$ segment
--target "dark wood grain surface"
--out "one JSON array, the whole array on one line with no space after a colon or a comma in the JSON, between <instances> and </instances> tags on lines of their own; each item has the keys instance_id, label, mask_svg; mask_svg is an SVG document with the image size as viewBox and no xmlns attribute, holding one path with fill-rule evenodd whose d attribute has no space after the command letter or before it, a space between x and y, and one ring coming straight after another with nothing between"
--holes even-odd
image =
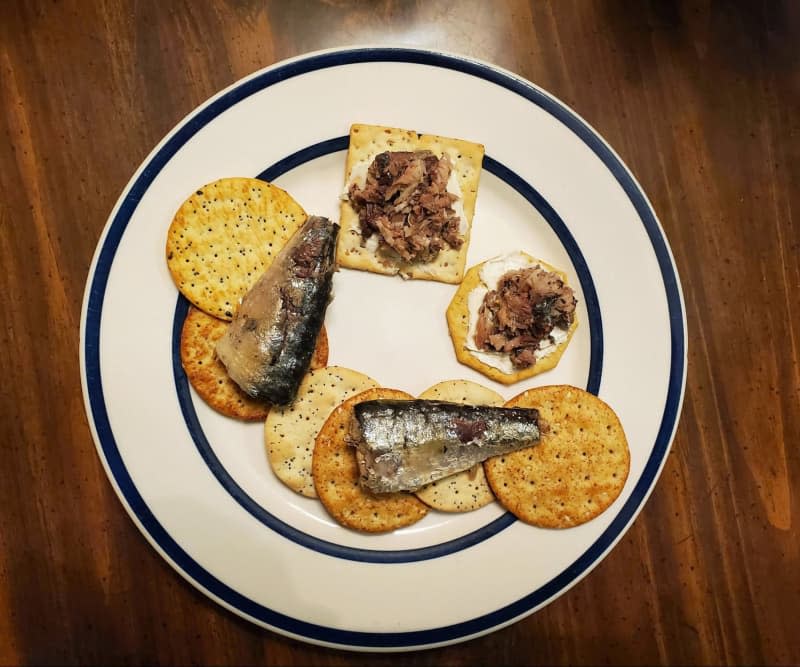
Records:
<instances>
[{"instance_id":1,"label":"dark wood grain surface","mask_svg":"<svg viewBox=\"0 0 800 667\"><path fill-rule=\"evenodd\" d=\"M95 664L102 663L332 665L407 664L800 664L800 121L800 2L588 1L295 1L216 0L203 2L6 0L0 3L0 260L3 277L0 318L0 664ZM311 49L368 43L440 48L486 59L526 77L563 99L604 135L641 181L664 225L683 283L689 327L689 369L683 417L663 475L642 514L608 558L586 579L543 611L500 631L458 646L398 656L353 654L309 646L263 631L221 609L180 579L146 542L118 502L95 454L82 403L78 360L79 314L88 267L102 227L119 193L147 153L175 123L213 93L259 68Z\"/></svg>"}]
</instances>

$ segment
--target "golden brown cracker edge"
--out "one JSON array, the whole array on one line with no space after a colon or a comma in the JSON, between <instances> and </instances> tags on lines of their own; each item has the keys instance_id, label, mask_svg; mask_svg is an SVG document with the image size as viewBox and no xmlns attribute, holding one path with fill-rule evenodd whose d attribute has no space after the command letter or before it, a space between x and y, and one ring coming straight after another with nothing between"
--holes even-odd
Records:
<instances>
[{"instance_id":1,"label":"golden brown cracker edge","mask_svg":"<svg viewBox=\"0 0 800 667\"><path fill-rule=\"evenodd\" d=\"M374 388L353 396L334 409L317 436L313 458L313 477L317 494L328 513L341 525L358 531L375 533L394 530L416 523L428 513L428 507L412 494L404 492L385 494L374 494L361 488L359 480L359 471L354 448L348 444L354 405L367 400L388 399L411 400L413 396L398 390L386 388Z\"/></svg>"},{"instance_id":2,"label":"golden brown cracker edge","mask_svg":"<svg viewBox=\"0 0 800 667\"><path fill-rule=\"evenodd\" d=\"M240 389L228 375L224 366L215 355L215 345L227 329L228 323L213 317L190 305L181 330L180 347L181 362L188 381L203 401L216 411L228 417L249 421L265 420L269 412L270 404L253 399ZM329 351L326 328L322 326L311 362L311 370L326 366Z\"/></svg>"},{"instance_id":3,"label":"golden brown cracker edge","mask_svg":"<svg viewBox=\"0 0 800 667\"><path fill-rule=\"evenodd\" d=\"M607 509L623 489L630 467L630 454L623 428L616 413L601 399L581 389L565 385L550 385L525 391L507 402L506 407L538 408L542 427L540 442L532 447L489 459L483 463L487 479L499 502L519 519L536 526L547 528L565 528L579 525L594 518Z\"/></svg>"},{"instance_id":4,"label":"golden brown cracker edge","mask_svg":"<svg viewBox=\"0 0 800 667\"><path fill-rule=\"evenodd\" d=\"M486 262L482 262L469 269L446 310L446 320L455 355L459 362L502 384L511 385L549 370L556 367L568 346L578 326L578 318L576 314L564 340L552 353L538 360L533 366L508 374L483 362L475 356L465 347L469 328L469 313L468 302L469 294L481 284L480 271ZM548 270L556 273L568 284L566 274L545 262L532 257L526 253L521 253Z\"/></svg>"}]
</instances>

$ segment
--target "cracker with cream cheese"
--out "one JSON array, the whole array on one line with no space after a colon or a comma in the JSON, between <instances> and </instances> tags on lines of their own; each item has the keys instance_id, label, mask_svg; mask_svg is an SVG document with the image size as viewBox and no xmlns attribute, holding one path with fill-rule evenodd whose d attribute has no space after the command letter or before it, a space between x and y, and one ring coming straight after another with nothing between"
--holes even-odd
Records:
<instances>
[{"instance_id":1,"label":"cracker with cream cheese","mask_svg":"<svg viewBox=\"0 0 800 667\"><path fill-rule=\"evenodd\" d=\"M452 207L461 219L459 235L464 239L461 247L456 249L448 245L431 260L423 262L406 262L396 253L380 246L377 233L363 239L358 215L346 196L342 201L340 218L341 230L338 243L338 260L339 266L390 275L400 274L403 278L429 280L457 284L463 277L484 152L483 145L463 140L418 133L414 131L372 125L354 124L350 131L350 142L345 171L345 191L355 182L363 186L368 168L377 155L385 151L406 151L429 150L438 157L448 155L456 177L448 182L448 191L459 196Z\"/></svg>"},{"instance_id":2,"label":"cracker with cream cheese","mask_svg":"<svg viewBox=\"0 0 800 667\"><path fill-rule=\"evenodd\" d=\"M452 299L446 312L448 327L456 356L461 363L474 369L493 380L508 385L515 383L551 369L558 364L578 325L578 319L576 313L568 330L561 332L556 342L543 351L534 364L525 368L514 368L508 354L477 350L473 338L474 321L481 302L481 294L485 294L491 286L486 285L482 276L483 269L489 262L498 261L503 258L494 258L470 268ZM526 253L519 252L510 255L509 265L511 269L538 265L542 268L558 275L568 285L566 274L543 261L534 258Z\"/></svg>"}]
</instances>

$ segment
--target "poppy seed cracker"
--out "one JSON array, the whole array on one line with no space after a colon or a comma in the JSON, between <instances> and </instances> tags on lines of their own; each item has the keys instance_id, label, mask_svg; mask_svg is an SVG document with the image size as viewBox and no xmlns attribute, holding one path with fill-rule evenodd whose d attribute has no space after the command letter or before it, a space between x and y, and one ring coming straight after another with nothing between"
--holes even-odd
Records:
<instances>
[{"instance_id":1,"label":"poppy seed cracker","mask_svg":"<svg viewBox=\"0 0 800 667\"><path fill-rule=\"evenodd\" d=\"M623 489L630 468L630 452L619 418L609 406L596 396L575 387L554 385L530 389L507 401L506 407L526 407L538 409L542 426L541 440L536 446L487 460L484 465L488 481L500 503L521 520L540 527L563 528L575 526L591 520L610 506Z\"/></svg>"},{"instance_id":2,"label":"poppy seed cracker","mask_svg":"<svg viewBox=\"0 0 800 667\"><path fill-rule=\"evenodd\" d=\"M264 272L275 257L307 217L300 205L283 190L267 182L250 178L224 178L201 187L188 197L175 214L167 233L166 254L168 268L179 291L194 305L205 312L220 319L231 320L242 298Z\"/></svg>"}]
</instances>

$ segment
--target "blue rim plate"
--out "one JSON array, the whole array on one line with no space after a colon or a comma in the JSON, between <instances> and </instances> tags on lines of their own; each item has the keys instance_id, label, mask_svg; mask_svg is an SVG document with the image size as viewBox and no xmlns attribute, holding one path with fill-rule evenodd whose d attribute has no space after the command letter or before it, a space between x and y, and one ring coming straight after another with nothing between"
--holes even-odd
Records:
<instances>
[{"instance_id":1,"label":"blue rim plate","mask_svg":"<svg viewBox=\"0 0 800 667\"><path fill-rule=\"evenodd\" d=\"M542 607L585 576L624 534L652 491L668 452L680 414L686 374L686 323L679 280L663 230L639 185L605 141L567 106L529 82L489 64L445 53L397 48L356 48L315 53L269 67L229 87L184 119L145 160L120 197L101 237L87 282L81 326L81 365L86 410L101 460L125 508L153 546L187 580L228 609L267 628L309 642L361 650L404 650L453 643L498 629ZM349 122L396 125L483 141L487 151L469 264L518 239L557 256L580 289L583 337L555 371L504 393L509 396L528 386L562 382L581 385L608 401L620 414L632 448L631 474L621 497L606 513L577 530L546 531L523 525L498 508L467 518L438 517L421 530L370 540L331 525L321 512L291 498L268 477L257 426L231 425L209 413L189 388L180 365L178 339L188 305L173 288L161 254L171 214L195 186L226 175L250 175L279 183L309 208L334 216ZM362 274L341 278L331 316L332 357L341 344L343 361L356 368L359 358L348 333L357 304L343 293L364 288L366 294L396 294L399 281ZM374 365L367 369L387 384L418 391L427 371L483 381L440 355L431 363ZM447 92L433 112L408 101L389 104L391 85ZM440 305L451 296L443 286L431 286L426 294L410 282L404 292ZM494 565L513 570L500 584L478 575ZM311 180L331 184L324 196L305 186ZM359 100L358 81L369 87L377 99ZM375 593L346 596L361 581ZM466 577L477 595L458 599ZM464 105L479 96L491 112ZM298 580L308 582L314 595L297 593Z\"/></svg>"}]
</instances>

